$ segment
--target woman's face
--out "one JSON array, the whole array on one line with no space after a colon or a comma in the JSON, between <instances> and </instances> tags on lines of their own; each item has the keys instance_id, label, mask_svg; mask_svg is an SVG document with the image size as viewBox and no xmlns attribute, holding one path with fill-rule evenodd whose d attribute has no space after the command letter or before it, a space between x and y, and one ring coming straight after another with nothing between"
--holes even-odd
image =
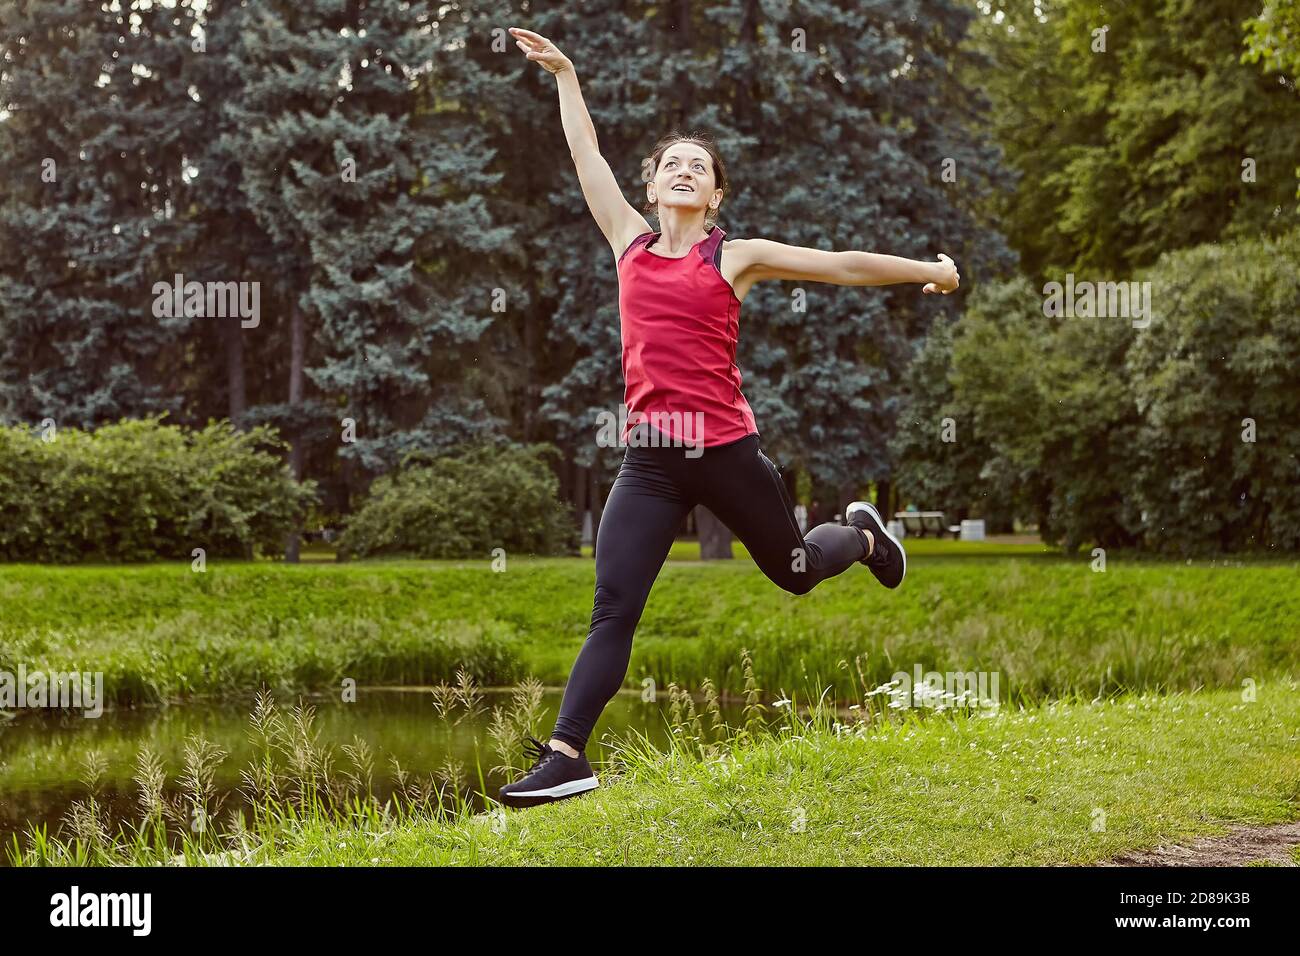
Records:
<instances>
[{"instance_id":1,"label":"woman's face","mask_svg":"<svg viewBox=\"0 0 1300 956\"><path fill-rule=\"evenodd\" d=\"M714 209L721 202L722 191L716 188L712 161L707 151L696 143L680 142L669 147L664 153L651 183L647 184L647 196L653 201L657 200L661 218L664 208L675 207L684 211L695 209L706 215L712 203Z\"/></svg>"}]
</instances>

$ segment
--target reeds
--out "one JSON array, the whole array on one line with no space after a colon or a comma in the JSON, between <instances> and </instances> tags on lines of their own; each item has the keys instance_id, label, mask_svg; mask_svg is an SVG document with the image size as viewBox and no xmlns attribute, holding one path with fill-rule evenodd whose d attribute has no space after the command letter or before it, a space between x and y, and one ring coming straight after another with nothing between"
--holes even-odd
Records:
<instances>
[{"instance_id":1,"label":"reeds","mask_svg":"<svg viewBox=\"0 0 1300 956\"><path fill-rule=\"evenodd\" d=\"M219 794L215 776L227 754L199 736L187 737L176 792L168 793L166 770L156 753L140 752L134 774L138 818L111 831L99 796L104 762L94 751L86 756L81 776L89 795L71 804L58 835L35 825L5 849L13 864L146 865L245 864L271 858L305 828L315 827L379 837L401 824L456 823L491 803L485 776L514 780L521 771L522 744L541 719L544 685L530 677L513 688L508 700L487 712L484 693L463 669L454 683L438 685L431 692L435 712L445 723L486 722L486 756L476 735L472 768L450 755L432 773L414 774L389 756L388 793L376 789L375 768L381 755L360 736L337 748L321 743L314 706L300 704L283 711L265 689L257 695L247 722L254 755L239 772L241 805L225 811L229 795ZM820 734L863 733L876 722L916 719L920 714L901 714L882 702L881 687L868 689L865 661L840 662L854 684L858 702L844 710L836 705L827 685L806 679L802 693L781 693L775 703L765 703L750 651L742 648L743 705L737 727L728 723L714 681L704 680L696 696L670 681L665 719L666 741L658 744L639 731L607 742L606 783L675 762L713 764L725 772L742 748L769 736L797 745ZM485 759L495 762L484 774Z\"/></svg>"}]
</instances>

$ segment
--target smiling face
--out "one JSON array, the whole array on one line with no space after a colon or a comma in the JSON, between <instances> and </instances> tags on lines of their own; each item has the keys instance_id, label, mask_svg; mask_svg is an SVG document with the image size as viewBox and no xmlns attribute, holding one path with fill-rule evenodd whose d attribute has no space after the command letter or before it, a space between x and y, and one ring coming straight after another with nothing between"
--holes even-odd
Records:
<instances>
[{"instance_id":1,"label":"smiling face","mask_svg":"<svg viewBox=\"0 0 1300 956\"><path fill-rule=\"evenodd\" d=\"M661 158L653 179L647 186L647 199L658 203L660 218L664 208L676 208L684 212L697 210L710 219L715 214L724 194L716 181L712 157L703 146L692 142L677 142L667 148Z\"/></svg>"}]
</instances>

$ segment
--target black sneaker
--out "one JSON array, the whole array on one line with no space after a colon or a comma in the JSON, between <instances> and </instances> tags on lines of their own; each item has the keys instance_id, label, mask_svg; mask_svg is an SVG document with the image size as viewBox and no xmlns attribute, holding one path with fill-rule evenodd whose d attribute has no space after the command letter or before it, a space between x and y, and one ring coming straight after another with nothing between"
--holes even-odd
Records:
<instances>
[{"instance_id":1,"label":"black sneaker","mask_svg":"<svg viewBox=\"0 0 1300 956\"><path fill-rule=\"evenodd\" d=\"M847 523L860 529L870 531L874 539L874 549L871 555L861 561L883 585L889 588L897 588L902 582L906 572L906 555L901 543L890 533L876 508L868 502L856 501L849 504L845 513Z\"/></svg>"},{"instance_id":2,"label":"black sneaker","mask_svg":"<svg viewBox=\"0 0 1300 956\"><path fill-rule=\"evenodd\" d=\"M580 752L578 758L572 758L529 736L531 747L525 746L525 754L536 761L527 774L513 783L503 786L499 792L499 799L504 805L512 807L529 807L573 797L596 788L598 781L584 753Z\"/></svg>"}]
</instances>

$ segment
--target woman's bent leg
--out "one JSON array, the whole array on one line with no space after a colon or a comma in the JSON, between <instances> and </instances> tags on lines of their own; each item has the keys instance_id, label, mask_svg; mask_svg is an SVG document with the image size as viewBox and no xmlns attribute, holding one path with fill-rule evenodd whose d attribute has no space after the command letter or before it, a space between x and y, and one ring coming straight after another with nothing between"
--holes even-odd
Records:
<instances>
[{"instance_id":1,"label":"woman's bent leg","mask_svg":"<svg viewBox=\"0 0 1300 956\"><path fill-rule=\"evenodd\" d=\"M800 533L786 487L774 464L761 451L757 436L752 436L718 448L709 448L695 461L691 491L740 539L765 575L783 589L798 594L808 593L819 581L838 575L867 556L866 537L855 527L826 523L811 529L806 536Z\"/></svg>"},{"instance_id":2,"label":"woman's bent leg","mask_svg":"<svg viewBox=\"0 0 1300 956\"><path fill-rule=\"evenodd\" d=\"M614 483L598 528L596 552L596 587L589 633L571 671L552 736L582 751L604 707L622 685L629 664L633 635L648 595L684 517L693 505L659 466L664 449L631 450Z\"/></svg>"}]
</instances>

